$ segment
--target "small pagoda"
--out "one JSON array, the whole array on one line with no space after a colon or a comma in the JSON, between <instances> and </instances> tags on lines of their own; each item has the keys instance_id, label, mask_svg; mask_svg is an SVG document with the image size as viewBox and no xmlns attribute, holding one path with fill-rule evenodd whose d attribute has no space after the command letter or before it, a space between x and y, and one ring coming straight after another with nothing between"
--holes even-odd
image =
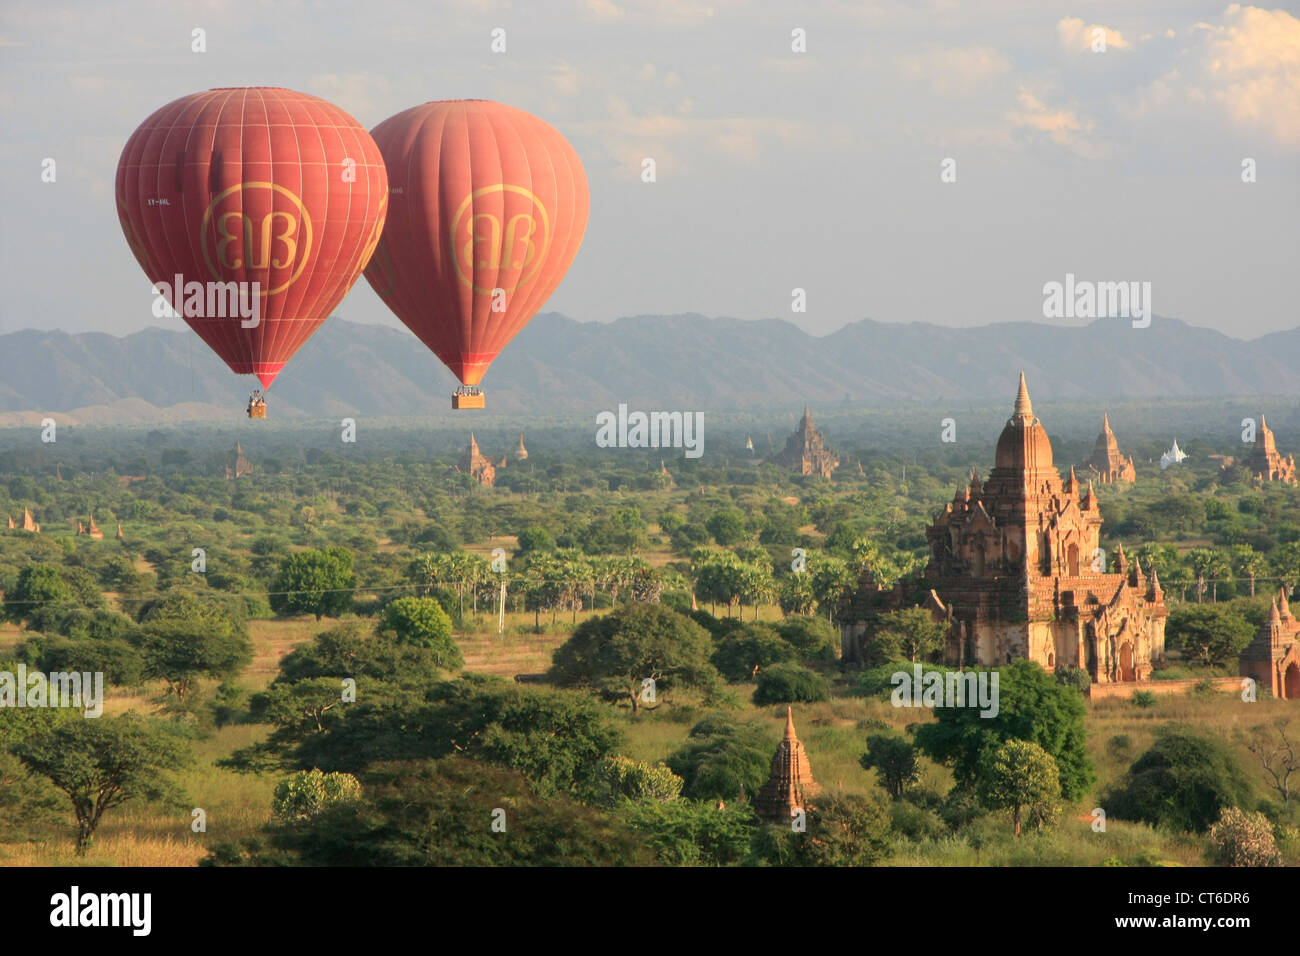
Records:
<instances>
[{"instance_id":1,"label":"small pagoda","mask_svg":"<svg viewBox=\"0 0 1300 956\"><path fill-rule=\"evenodd\" d=\"M789 824L794 810L807 810L812 807L808 800L817 798L822 789L813 778L809 759L795 731L791 708L787 706L787 722L784 736L773 758L770 776L755 799L754 808L760 818L775 823Z\"/></svg>"}]
</instances>

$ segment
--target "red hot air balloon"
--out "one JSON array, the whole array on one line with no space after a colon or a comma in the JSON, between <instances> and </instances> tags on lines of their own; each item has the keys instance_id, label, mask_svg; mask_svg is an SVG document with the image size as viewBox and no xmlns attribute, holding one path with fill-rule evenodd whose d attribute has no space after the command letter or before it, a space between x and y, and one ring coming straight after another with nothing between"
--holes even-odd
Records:
<instances>
[{"instance_id":1,"label":"red hot air balloon","mask_svg":"<svg viewBox=\"0 0 1300 956\"><path fill-rule=\"evenodd\" d=\"M453 398L453 408L483 407L482 392L476 387L493 360L539 309L563 279L582 242L589 210L587 183L579 157L564 137L547 123L519 109L487 100L451 100L426 103L392 116L371 130L389 173L390 212L374 258L364 274L386 304L463 383Z\"/></svg>"},{"instance_id":2,"label":"red hot air balloon","mask_svg":"<svg viewBox=\"0 0 1300 956\"><path fill-rule=\"evenodd\" d=\"M367 265L382 231L388 197L386 171L377 146L365 129L345 111L319 98L281 88L247 87L208 90L175 100L155 112L131 135L122 153L115 178L119 219L133 254L157 288L165 284L171 305L235 373L256 375L267 388L286 363L337 306ZM265 402L257 394L249 405L249 417L265 417ZM230 298L237 288L246 296L246 308L236 311ZM249 284L259 283L255 307Z\"/></svg>"}]
</instances>

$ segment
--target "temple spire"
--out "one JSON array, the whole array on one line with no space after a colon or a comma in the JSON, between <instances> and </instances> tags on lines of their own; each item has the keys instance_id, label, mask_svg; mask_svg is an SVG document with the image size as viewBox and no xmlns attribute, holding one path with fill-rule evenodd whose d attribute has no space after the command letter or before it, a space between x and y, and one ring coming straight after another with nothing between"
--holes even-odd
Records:
<instances>
[{"instance_id":1,"label":"temple spire","mask_svg":"<svg viewBox=\"0 0 1300 956\"><path fill-rule=\"evenodd\" d=\"M787 723L786 725L784 739L789 740L793 740L797 739L792 716L792 707L787 705Z\"/></svg>"},{"instance_id":2,"label":"temple spire","mask_svg":"<svg viewBox=\"0 0 1300 956\"><path fill-rule=\"evenodd\" d=\"M1021 371L1020 376L1018 393L1014 407L1014 417L1033 419L1033 410L1028 392L1024 373Z\"/></svg>"}]
</instances>

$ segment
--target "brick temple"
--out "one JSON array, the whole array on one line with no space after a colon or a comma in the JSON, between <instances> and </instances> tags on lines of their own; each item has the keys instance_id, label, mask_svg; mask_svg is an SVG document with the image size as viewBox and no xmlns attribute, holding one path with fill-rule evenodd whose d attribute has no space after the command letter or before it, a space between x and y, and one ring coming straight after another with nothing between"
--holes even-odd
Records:
<instances>
[{"instance_id":1,"label":"brick temple","mask_svg":"<svg viewBox=\"0 0 1300 956\"><path fill-rule=\"evenodd\" d=\"M775 463L805 475L815 474L829 479L840 463L837 457L826 447L824 436L814 426L810 410L806 404L801 421L795 431L788 439L783 449L774 459Z\"/></svg>"},{"instance_id":2,"label":"brick temple","mask_svg":"<svg viewBox=\"0 0 1300 956\"><path fill-rule=\"evenodd\" d=\"M1093 485L1081 486L1072 469L1064 482L1054 464L1052 447L1044 426L1034 414L1023 372L1013 410L997 442L994 467L984 482L975 473L926 530L932 556L923 576L900 580L892 589L880 589L868 571L840 609L843 658L860 661L879 613L920 603L948 625L942 659L946 666L1000 666L1024 657L1051 671L1066 666L1085 668L1096 683L1141 681L1150 677L1154 662L1163 658L1166 609L1157 574L1146 575L1118 549L1108 572L1099 546L1102 517Z\"/></svg>"},{"instance_id":3,"label":"brick temple","mask_svg":"<svg viewBox=\"0 0 1300 956\"><path fill-rule=\"evenodd\" d=\"M811 807L808 801L817 797L822 789L813 778L809 759L795 732L791 708L787 706L787 722L784 736L772 760L770 777L754 800L754 809L761 819L775 823L790 824L793 810L800 809L807 811Z\"/></svg>"}]
</instances>

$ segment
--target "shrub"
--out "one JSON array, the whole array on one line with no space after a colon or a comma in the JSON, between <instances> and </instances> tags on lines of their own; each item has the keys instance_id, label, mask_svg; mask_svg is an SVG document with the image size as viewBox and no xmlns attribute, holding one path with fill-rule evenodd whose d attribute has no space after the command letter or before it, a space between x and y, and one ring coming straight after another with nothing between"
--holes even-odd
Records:
<instances>
[{"instance_id":1,"label":"shrub","mask_svg":"<svg viewBox=\"0 0 1300 956\"><path fill-rule=\"evenodd\" d=\"M272 808L276 819L282 822L307 820L330 807L356 802L362 795L361 785L355 776L345 773L323 773L317 769L296 773L279 783L274 792Z\"/></svg>"},{"instance_id":2,"label":"shrub","mask_svg":"<svg viewBox=\"0 0 1300 956\"><path fill-rule=\"evenodd\" d=\"M1139 708L1146 709L1154 706L1157 702L1157 696L1154 691L1146 690L1139 690L1134 692L1131 699L1134 704Z\"/></svg>"},{"instance_id":3,"label":"shrub","mask_svg":"<svg viewBox=\"0 0 1300 956\"><path fill-rule=\"evenodd\" d=\"M1268 867L1281 865L1281 854L1276 846L1272 829L1266 817L1261 813L1247 813L1236 807L1226 807L1219 820L1210 830L1207 857L1211 863L1221 866L1240 867Z\"/></svg>"},{"instance_id":4,"label":"shrub","mask_svg":"<svg viewBox=\"0 0 1300 956\"><path fill-rule=\"evenodd\" d=\"M774 664L759 673L758 684L753 696L754 703L760 706L779 703L810 702L829 700L829 689L824 679L813 671L796 664Z\"/></svg>"},{"instance_id":5,"label":"shrub","mask_svg":"<svg viewBox=\"0 0 1300 956\"><path fill-rule=\"evenodd\" d=\"M1056 668L1055 673L1056 682L1063 685L1073 687L1083 695L1087 696L1092 680L1086 669L1079 667L1065 666Z\"/></svg>"}]
</instances>

